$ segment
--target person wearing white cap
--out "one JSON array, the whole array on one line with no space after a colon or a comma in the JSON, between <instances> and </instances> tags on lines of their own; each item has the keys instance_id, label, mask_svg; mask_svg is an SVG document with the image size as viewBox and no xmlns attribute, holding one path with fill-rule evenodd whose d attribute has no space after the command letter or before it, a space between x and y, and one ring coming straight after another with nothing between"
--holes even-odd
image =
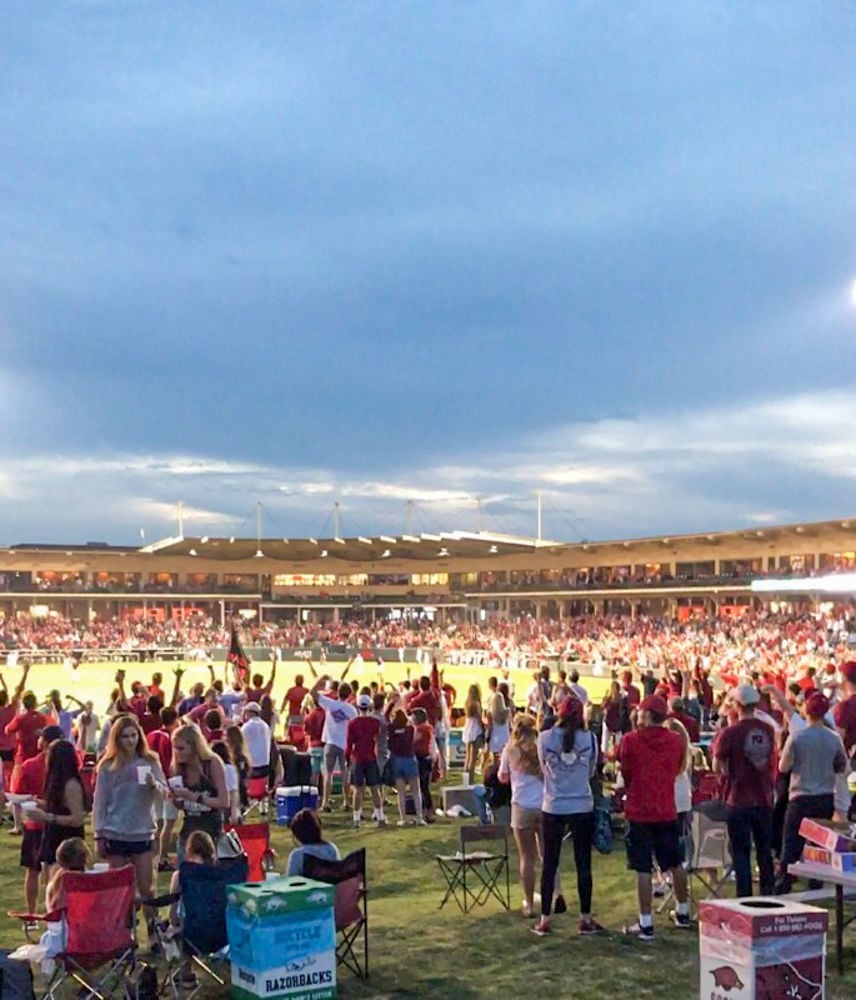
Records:
<instances>
[{"instance_id":1,"label":"person wearing white cap","mask_svg":"<svg viewBox=\"0 0 856 1000\"><path fill-rule=\"evenodd\" d=\"M251 764L251 777L269 776L271 753L271 731L269 726L261 717L261 706L256 702L249 701L245 705L243 711L244 722L241 727Z\"/></svg>"},{"instance_id":2,"label":"person wearing white cap","mask_svg":"<svg viewBox=\"0 0 856 1000\"><path fill-rule=\"evenodd\" d=\"M760 700L760 693L752 684L741 684L731 690L728 697L738 708L739 720L721 730L711 749L715 769L723 778L723 796L727 809L727 822L736 882L737 898L752 896L751 846L754 841L762 895L771 895L775 878L772 852L775 733L771 726L755 717L755 708Z\"/></svg>"},{"instance_id":3,"label":"person wearing white cap","mask_svg":"<svg viewBox=\"0 0 856 1000\"><path fill-rule=\"evenodd\" d=\"M377 742L383 723L372 714L373 700L369 693L361 693L357 700L358 715L348 722L345 755L346 762L350 769L351 784L353 789L353 827L358 828L361 822L365 787L369 788L374 808L372 817L379 827L386 824L381 794L381 776L378 764L378 751Z\"/></svg>"}]
</instances>

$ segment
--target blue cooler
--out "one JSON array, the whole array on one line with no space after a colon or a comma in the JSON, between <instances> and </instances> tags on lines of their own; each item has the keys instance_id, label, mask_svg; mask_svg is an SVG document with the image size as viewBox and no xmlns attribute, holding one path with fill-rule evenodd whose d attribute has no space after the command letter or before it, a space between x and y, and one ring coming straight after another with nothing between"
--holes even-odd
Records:
<instances>
[{"instance_id":1,"label":"blue cooler","mask_svg":"<svg viewBox=\"0 0 856 1000\"><path fill-rule=\"evenodd\" d=\"M276 821L278 826L288 826L301 807L301 786L277 787L275 794Z\"/></svg>"},{"instance_id":2,"label":"blue cooler","mask_svg":"<svg viewBox=\"0 0 856 1000\"><path fill-rule=\"evenodd\" d=\"M317 811L319 803L319 796L317 788L311 785L305 785L300 787L300 808L304 808Z\"/></svg>"}]
</instances>

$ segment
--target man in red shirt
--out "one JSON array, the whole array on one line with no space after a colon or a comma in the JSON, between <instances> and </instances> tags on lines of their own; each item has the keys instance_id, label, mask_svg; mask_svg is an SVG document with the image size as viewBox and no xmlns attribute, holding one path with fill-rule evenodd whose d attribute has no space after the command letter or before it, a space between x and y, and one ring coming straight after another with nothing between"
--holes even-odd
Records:
<instances>
[{"instance_id":1,"label":"man in red shirt","mask_svg":"<svg viewBox=\"0 0 856 1000\"><path fill-rule=\"evenodd\" d=\"M719 732L711 749L715 770L723 776L723 796L727 809L727 821L736 881L736 894L738 898L752 895L751 851L753 839L759 871L761 895L773 894L774 872L772 849L773 825L773 801L775 781L775 733L773 727L755 717L755 710L761 696L753 685L740 685L731 690L729 697L738 710L738 720Z\"/></svg>"},{"instance_id":2,"label":"man in red shirt","mask_svg":"<svg viewBox=\"0 0 856 1000\"><path fill-rule=\"evenodd\" d=\"M675 781L683 766L686 747L682 736L663 727L669 708L661 696L651 694L639 704L637 729L625 735L619 746L618 757L626 790L625 813L628 824L626 847L629 869L636 872L639 909L639 922L624 928L625 933L643 941L654 941L652 911L652 870L655 857L662 872L670 871L678 908L669 914L676 926L687 929L691 926L687 897L687 882L675 796Z\"/></svg>"},{"instance_id":3,"label":"man in red shirt","mask_svg":"<svg viewBox=\"0 0 856 1000\"><path fill-rule=\"evenodd\" d=\"M433 726L440 718L440 711L439 700L435 692L431 690L431 683L429 677L423 676L419 680L417 689L408 696L406 707L408 712L412 713L419 707L426 712L428 722Z\"/></svg>"},{"instance_id":4,"label":"man in red shirt","mask_svg":"<svg viewBox=\"0 0 856 1000\"><path fill-rule=\"evenodd\" d=\"M675 719L681 723L687 731L689 738L692 743L698 743L700 739L700 728L698 722L685 708L685 704L683 698L679 697L672 697L669 702L669 717Z\"/></svg>"},{"instance_id":5,"label":"man in red shirt","mask_svg":"<svg viewBox=\"0 0 856 1000\"><path fill-rule=\"evenodd\" d=\"M833 717L836 728L843 741L848 760L852 769L853 754L856 749L856 661L849 661L840 666L841 682L839 690L839 700L834 709ZM847 785L847 772L837 780L836 791L836 812L843 814L848 812L852 816L856 816L856 795L851 797ZM844 807L849 805L849 810Z\"/></svg>"},{"instance_id":6,"label":"man in red shirt","mask_svg":"<svg viewBox=\"0 0 856 1000\"><path fill-rule=\"evenodd\" d=\"M381 777L377 759L377 742L382 723L371 713L373 706L372 696L365 692L357 697L357 709L359 714L348 722L345 755L346 762L350 767L353 790L353 827L360 827L365 789L368 785L374 808L373 817L379 827L386 824L380 787Z\"/></svg>"},{"instance_id":7,"label":"man in red shirt","mask_svg":"<svg viewBox=\"0 0 856 1000\"><path fill-rule=\"evenodd\" d=\"M150 749L157 753L165 776L170 776L172 760L172 747L171 734L178 726L178 716L174 707L168 706L160 711L160 728L146 734L146 741ZM172 871L172 866L169 861L169 851L172 834L179 811L168 796L163 796L158 815L158 829L156 840L159 845L159 871Z\"/></svg>"},{"instance_id":8,"label":"man in red shirt","mask_svg":"<svg viewBox=\"0 0 856 1000\"><path fill-rule=\"evenodd\" d=\"M621 691L626 699L626 703L629 711L637 707L641 700L641 694L639 688L633 684L633 675L631 671L626 670L621 672L620 679Z\"/></svg>"},{"instance_id":9,"label":"man in red shirt","mask_svg":"<svg viewBox=\"0 0 856 1000\"><path fill-rule=\"evenodd\" d=\"M55 741L63 738L62 730L57 725L48 725L36 735L36 753L16 767L13 777L11 791L16 794L29 796L33 799L42 797L43 793L46 769L46 756L48 747ZM41 869L41 852L43 833L43 824L27 819L27 813L23 812L23 837L21 847L20 864L25 870L24 890L27 913L36 913Z\"/></svg>"},{"instance_id":10,"label":"man in red shirt","mask_svg":"<svg viewBox=\"0 0 856 1000\"><path fill-rule=\"evenodd\" d=\"M304 676L297 673L294 685L286 691L280 710L280 714L285 716L287 720L286 726L303 725L304 719L302 708L304 701L310 690L304 686Z\"/></svg>"},{"instance_id":11,"label":"man in red shirt","mask_svg":"<svg viewBox=\"0 0 856 1000\"><path fill-rule=\"evenodd\" d=\"M13 781L16 770L27 760L35 756L39 751L39 735L46 726L55 725L57 721L53 715L37 711L37 697L32 691L26 691L22 697L23 712L13 718L6 728L6 734L16 736L16 742L14 760Z\"/></svg>"},{"instance_id":12,"label":"man in red shirt","mask_svg":"<svg viewBox=\"0 0 856 1000\"><path fill-rule=\"evenodd\" d=\"M30 666L26 660L23 664L22 676L18 685L10 699L5 679L0 675L0 728L0 757L4 786L8 788L11 780L12 768L16 745L16 735L6 733L6 728L17 715L19 711L21 697L25 687ZM13 805L14 826L12 832L16 834L21 832L20 823L20 811Z\"/></svg>"}]
</instances>

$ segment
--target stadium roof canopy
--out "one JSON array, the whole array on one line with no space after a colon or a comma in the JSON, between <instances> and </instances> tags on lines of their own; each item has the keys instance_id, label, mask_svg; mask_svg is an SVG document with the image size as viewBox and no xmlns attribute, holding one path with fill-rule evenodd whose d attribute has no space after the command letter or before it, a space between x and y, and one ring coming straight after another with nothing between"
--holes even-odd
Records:
<instances>
[{"instance_id":1,"label":"stadium roof canopy","mask_svg":"<svg viewBox=\"0 0 856 1000\"><path fill-rule=\"evenodd\" d=\"M387 558L434 561L439 557L455 558L504 556L547 549L556 552L566 549L565 543L486 532L468 532L456 531L449 533L425 533L410 535L345 538L340 537L295 539L275 538L257 538L173 537L154 543L139 550L145 553L170 556L195 556L203 559L240 561L255 557L287 562L315 560L327 556L353 562L374 562Z\"/></svg>"}]
</instances>

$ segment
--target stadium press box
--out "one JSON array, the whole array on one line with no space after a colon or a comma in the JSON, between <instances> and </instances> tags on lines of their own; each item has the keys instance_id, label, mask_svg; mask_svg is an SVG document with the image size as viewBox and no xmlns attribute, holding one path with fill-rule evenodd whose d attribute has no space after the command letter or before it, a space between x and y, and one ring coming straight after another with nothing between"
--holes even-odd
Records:
<instances>
[{"instance_id":1,"label":"stadium press box","mask_svg":"<svg viewBox=\"0 0 856 1000\"><path fill-rule=\"evenodd\" d=\"M232 995L242 1000L285 998L289 1000L332 1000L336 992L336 936L334 914L334 886L302 877L284 877L261 883L230 886L227 899L227 925L230 948Z\"/></svg>"},{"instance_id":2,"label":"stadium press box","mask_svg":"<svg viewBox=\"0 0 856 1000\"><path fill-rule=\"evenodd\" d=\"M856 841L850 835L851 828L849 823L840 823L829 820L803 818L800 823L799 834L811 843L830 851L844 853L856 852Z\"/></svg>"},{"instance_id":3,"label":"stadium press box","mask_svg":"<svg viewBox=\"0 0 856 1000\"><path fill-rule=\"evenodd\" d=\"M739 899L701 901L698 906L700 961L700 1000L765 1000L769 998L810 997L814 1000L824 1000L826 937L829 916L825 910L785 900L780 897L748 897Z\"/></svg>"}]
</instances>

